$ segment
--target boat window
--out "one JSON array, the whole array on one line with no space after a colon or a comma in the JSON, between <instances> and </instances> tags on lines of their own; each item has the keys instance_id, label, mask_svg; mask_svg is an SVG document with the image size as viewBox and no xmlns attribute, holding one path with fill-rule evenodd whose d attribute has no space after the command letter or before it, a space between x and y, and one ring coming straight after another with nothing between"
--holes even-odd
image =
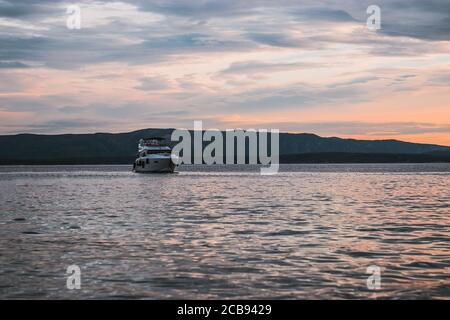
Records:
<instances>
[{"instance_id":1,"label":"boat window","mask_svg":"<svg viewBox=\"0 0 450 320\"><path fill-rule=\"evenodd\" d=\"M146 159L146 163L149 164L149 159Z\"/></svg>"},{"instance_id":2,"label":"boat window","mask_svg":"<svg viewBox=\"0 0 450 320\"><path fill-rule=\"evenodd\" d=\"M168 150L148 150L147 153L147 155L154 154L161 154L168 155L172 152Z\"/></svg>"}]
</instances>

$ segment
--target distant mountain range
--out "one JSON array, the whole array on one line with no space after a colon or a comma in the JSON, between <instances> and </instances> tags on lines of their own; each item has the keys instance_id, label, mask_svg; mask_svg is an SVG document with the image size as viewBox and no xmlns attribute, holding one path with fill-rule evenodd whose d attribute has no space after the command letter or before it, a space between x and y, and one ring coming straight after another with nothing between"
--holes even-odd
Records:
<instances>
[{"instance_id":1,"label":"distant mountain range","mask_svg":"<svg viewBox=\"0 0 450 320\"><path fill-rule=\"evenodd\" d=\"M0 136L0 164L86 164L109 163L131 163L135 157L139 139L151 136L157 136L166 137L169 141L173 129L146 129L125 133L66 134L60 135L41 135L29 134L7 135ZM450 162L450 147L427 144L410 143L394 140L366 140L344 139L335 137L327 138L305 133L298 134L280 133L280 156L281 162L412 162Z\"/></svg>"}]
</instances>

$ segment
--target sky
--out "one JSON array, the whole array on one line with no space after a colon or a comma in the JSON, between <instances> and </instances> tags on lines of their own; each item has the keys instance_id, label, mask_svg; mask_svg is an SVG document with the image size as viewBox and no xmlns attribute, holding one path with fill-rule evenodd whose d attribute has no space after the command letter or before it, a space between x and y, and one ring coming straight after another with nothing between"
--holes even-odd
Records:
<instances>
[{"instance_id":1,"label":"sky","mask_svg":"<svg viewBox=\"0 0 450 320\"><path fill-rule=\"evenodd\" d=\"M362 139L396 139L415 142L450 145L450 0L387 0L332 1L254 0L74 1L0 0L0 134L35 133L45 134L111 132L124 132L146 128L193 128L193 120L202 120L205 129L255 128L278 129L283 132L308 132L320 135ZM372 30L367 27L367 7L377 5L381 11L381 30ZM71 4L80 7L81 29L68 29L67 21L71 14L67 9Z\"/></svg>"}]
</instances>

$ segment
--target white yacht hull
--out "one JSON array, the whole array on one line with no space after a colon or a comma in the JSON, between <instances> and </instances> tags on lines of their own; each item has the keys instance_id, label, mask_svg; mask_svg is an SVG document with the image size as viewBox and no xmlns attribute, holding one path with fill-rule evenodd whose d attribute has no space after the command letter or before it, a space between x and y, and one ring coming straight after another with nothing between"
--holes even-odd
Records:
<instances>
[{"instance_id":1,"label":"white yacht hull","mask_svg":"<svg viewBox=\"0 0 450 320\"><path fill-rule=\"evenodd\" d=\"M133 170L137 173L172 173L176 171L177 167L172 161L171 157L148 157L144 158L139 158L136 162Z\"/></svg>"},{"instance_id":2,"label":"white yacht hull","mask_svg":"<svg viewBox=\"0 0 450 320\"><path fill-rule=\"evenodd\" d=\"M170 146L160 144L165 139L158 137L153 137L151 138L144 138L139 141L138 150L138 157L135 161L133 167L133 171L137 173L171 173L175 172L177 168L178 158L176 155L172 155Z\"/></svg>"}]
</instances>

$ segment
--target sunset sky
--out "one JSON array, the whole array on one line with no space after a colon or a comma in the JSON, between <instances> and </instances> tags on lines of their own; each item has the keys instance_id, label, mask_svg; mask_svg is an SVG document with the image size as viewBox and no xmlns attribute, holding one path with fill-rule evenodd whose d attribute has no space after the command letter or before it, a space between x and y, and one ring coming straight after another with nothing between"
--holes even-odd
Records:
<instances>
[{"instance_id":1,"label":"sunset sky","mask_svg":"<svg viewBox=\"0 0 450 320\"><path fill-rule=\"evenodd\" d=\"M450 0L330 1L257 0L145 1L0 1L0 134L33 133L55 134L62 133L123 132L146 128L192 127L194 120L203 120L205 128L277 128L281 131L314 133L324 136L334 136L364 139L398 139L408 141L450 145ZM67 6L77 3L81 10L81 30L67 29ZM368 6L374 4L381 8L381 30L369 30L366 24Z\"/></svg>"}]
</instances>

